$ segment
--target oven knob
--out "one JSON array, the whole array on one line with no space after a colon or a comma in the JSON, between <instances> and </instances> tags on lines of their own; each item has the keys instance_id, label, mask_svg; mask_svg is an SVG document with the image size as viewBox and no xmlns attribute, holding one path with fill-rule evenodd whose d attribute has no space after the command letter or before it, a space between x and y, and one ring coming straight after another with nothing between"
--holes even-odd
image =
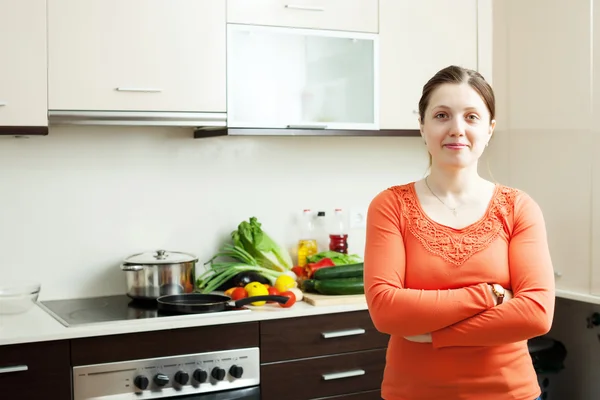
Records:
<instances>
[{"instance_id":1,"label":"oven knob","mask_svg":"<svg viewBox=\"0 0 600 400\"><path fill-rule=\"evenodd\" d=\"M240 366L236 365L232 365L229 370L229 374L235 378L239 379L240 378L242 377L243 373L243 368Z\"/></svg>"},{"instance_id":2,"label":"oven knob","mask_svg":"<svg viewBox=\"0 0 600 400\"><path fill-rule=\"evenodd\" d=\"M177 383L181 385L186 385L189 380L189 374L183 371L179 371L176 373L174 378Z\"/></svg>"},{"instance_id":3,"label":"oven knob","mask_svg":"<svg viewBox=\"0 0 600 400\"><path fill-rule=\"evenodd\" d=\"M207 372L201 369L196 369L193 374L193 379L200 383L204 383L208 379L208 375Z\"/></svg>"},{"instance_id":4,"label":"oven knob","mask_svg":"<svg viewBox=\"0 0 600 400\"><path fill-rule=\"evenodd\" d=\"M134 385L138 388L142 390L144 390L148 388L149 382L148 378L142 375L138 375L140 376L135 377L134 381Z\"/></svg>"},{"instance_id":5,"label":"oven knob","mask_svg":"<svg viewBox=\"0 0 600 400\"><path fill-rule=\"evenodd\" d=\"M155 375L153 380L156 385L161 387L166 385L169 383L169 379L167 375L159 373L160 374Z\"/></svg>"},{"instance_id":6,"label":"oven knob","mask_svg":"<svg viewBox=\"0 0 600 400\"><path fill-rule=\"evenodd\" d=\"M226 372L224 369L217 367L215 367L211 372L211 376L216 380L220 381L224 379L226 374Z\"/></svg>"}]
</instances>

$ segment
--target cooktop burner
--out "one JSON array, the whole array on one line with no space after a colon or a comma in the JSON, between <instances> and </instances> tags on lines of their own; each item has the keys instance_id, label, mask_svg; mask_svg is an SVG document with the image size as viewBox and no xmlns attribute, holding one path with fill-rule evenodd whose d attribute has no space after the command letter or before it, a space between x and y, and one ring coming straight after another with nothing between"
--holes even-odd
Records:
<instances>
[{"instance_id":1,"label":"cooktop burner","mask_svg":"<svg viewBox=\"0 0 600 400\"><path fill-rule=\"evenodd\" d=\"M186 314L173 314L158 310L157 306L155 301L145 301L135 300L125 295L113 295L109 296L75 299L41 301L39 305L57 320L67 327L110 322L138 320L154 318L165 318L179 316L195 317L210 316L214 317L216 313ZM252 310L245 308L238 308L229 307L221 312L230 313L249 312Z\"/></svg>"}]
</instances>

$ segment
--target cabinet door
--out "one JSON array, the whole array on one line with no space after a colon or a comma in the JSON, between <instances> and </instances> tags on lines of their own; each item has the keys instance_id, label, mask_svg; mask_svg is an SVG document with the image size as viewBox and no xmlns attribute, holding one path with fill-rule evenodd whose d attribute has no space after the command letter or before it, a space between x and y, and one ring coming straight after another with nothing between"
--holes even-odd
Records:
<instances>
[{"instance_id":1,"label":"cabinet door","mask_svg":"<svg viewBox=\"0 0 600 400\"><path fill-rule=\"evenodd\" d=\"M291 2L287 0L227 0L227 22L233 23L319 29L324 29L376 33L378 29L378 0L296 0Z\"/></svg>"},{"instance_id":2,"label":"cabinet door","mask_svg":"<svg viewBox=\"0 0 600 400\"><path fill-rule=\"evenodd\" d=\"M377 80L375 67L378 51L377 35L373 34L228 24L227 76L228 126L247 128L307 128L340 129L377 129Z\"/></svg>"},{"instance_id":3,"label":"cabinet door","mask_svg":"<svg viewBox=\"0 0 600 400\"><path fill-rule=\"evenodd\" d=\"M424 83L439 70L452 64L477 70L477 0L434 0L420 1L398 0L379 0L380 23L380 129L418 129L418 104Z\"/></svg>"},{"instance_id":4,"label":"cabinet door","mask_svg":"<svg viewBox=\"0 0 600 400\"><path fill-rule=\"evenodd\" d=\"M0 346L0 382L1 390L0 398L14 400L61 399L67 400L71 399L71 371L69 357L69 341L57 341Z\"/></svg>"},{"instance_id":5,"label":"cabinet door","mask_svg":"<svg viewBox=\"0 0 600 400\"><path fill-rule=\"evenodd\" d=\"M581 148L580 151L584 154L588 155L592 160L592 194L591 221L592 227L591 231L592 235L591 240L591 291L593 295L600 296L600 157L597 156L596 150L600 144L600 128L596 122L600 116L600 7L593 7L593 26L592 30L593 34L593 64L592 72L593 80L592 93L593 103L591 123L591 145L587 148Z\"/></svg>"},{"instance_id":6,"label":"cabinet door","mask_svg":"<svg viewBox=\"0 0 600 400\"><path fill-rule=\"evenodd\" d=\"M49 0L49 107L53 110L182 111L225 112L225 59L226 19L225 0L179 0L175 2L156 0L87 0Z\"/></svg>"},{"instance_id":7,"label":"cabinet door","mask_svg":"<svg viewBox=\"0 0 600 400\"><path fill-rule=\"evenodd\" d=\"M46 50L46 0L0 0L0 52L1 56L0 77L0 126L47 126L47 73Z\"/></svg>"}]
</instances>

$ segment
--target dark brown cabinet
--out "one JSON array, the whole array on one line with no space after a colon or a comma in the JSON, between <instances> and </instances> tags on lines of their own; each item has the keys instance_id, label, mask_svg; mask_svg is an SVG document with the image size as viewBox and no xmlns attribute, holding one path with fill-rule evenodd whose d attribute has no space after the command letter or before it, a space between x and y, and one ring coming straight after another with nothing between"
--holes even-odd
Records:
<instances>
[{"instance_id":1,"label":"dark brown cabinet","mask_svg":"<svg viewBox=\"0 0 600 400\"><path fill-rule=\"evenodd\" d=\"M69 340L63 341L55 341L23 344L0 346L0 398L14 400L71 399L71 379L69 349Z\"/></svg>"},{"instance_id":2,"label":"dark brown cabinet","mask_svg":"<svg viewBox=\"0 0 600 400\"><path fill-rule=\"evenodd\" d=\"M305 400L331 396L338 398L362 400L380 399L379 388L382 380L385 363L385 354L389 337L376 330L367 311L353 312L267 321L261 322L261 396L263 400L280 399L284 396L288 400Z\"/></svg>"}]
</instances>

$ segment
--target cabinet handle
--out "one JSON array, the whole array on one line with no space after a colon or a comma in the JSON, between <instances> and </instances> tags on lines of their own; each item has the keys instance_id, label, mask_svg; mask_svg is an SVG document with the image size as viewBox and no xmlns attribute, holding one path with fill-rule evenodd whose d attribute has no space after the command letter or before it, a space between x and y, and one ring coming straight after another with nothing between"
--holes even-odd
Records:
<instances>
[{"instance_id":1,"label":"cabinet handle","mask_svg":"<svg viewBox=\"0 0 600 400\"><path fill-rule=\"evenodd\" d=\"M321 12L325 11L325 8L323 7L308 6L296 5L289 4L285 5L285 8L297 10L312 11L317 11Z\"/></svg>"},{"instance_id":2,"label":"cabinet handle","mask_svg":"<svg viewBox=\"0 0 600 400\"><path fill-rule=\"evenodd\" d=\"M0 374L5 373L9 373L26 371L28 370L28 366L26 365L16 365L18 366L0 368Z\"/></svg>"},{"instance_id":3,"label":"cabinet handle","mask_svg":"<svg viewBox=\"0 0 600 400\"><path fill-rule=\"evenodd\" d=\"M324 332L321 334L324 339L334 338L341 337L349 336L358 335L364 334L366 332L365 329L359 328L357 329L352 329L336 331L328 332Z\"/></svg>"},{"instance_id":4,"label":"cabinet handle","mask_svg":"<svg viewBox=\"0 0 600 400\"><path fill-rule=\"evenodd\" d=\"M287 125L287 128L292 129L326 129L327 127L327 125Z\"/></svg>"},{"instance_id":5,"label":"cabinet handle","mask_svg":"<svg viewBox=\"0 0 600 400\"><path fill-rule=\"evenodd\" d=\"M124 87L117 87L116 89L117 91L128 92L149 92L147 93L156 92L162 92L162 89L156 88L144 88Z\"/></svg>"},{"instance_id":6,"label":"cabinet handle","mask_svg":"<svg viewBox=\"0 0 600 400\"><path fill-rule=\"evenodd\" d=\"M365 375L365 371L361 369L356 369L358 370L352 370L340 372L326 374L322 374L322 379L327 381L328 380L333 380L346 378L358 376Z\"/></svg>"},{"instance_id":7,"label":"cabinet handle","mask_svg":"<svg viewBox=\"0 0 600 400\"><path fill-rule=\"evenodd\" d=\"M563 274L560 272L555 270L554 272L554 276L559 278L562 277Z\"/></svg>"},{"instance_id":8,"label":"cabinet handle","mask_svg":"<svg viewBox=\"0 0 600 400\"><path fill-rule=\"evenodd\" d=\"M0 107L6 106L8 104L5 102L0 101Z\"/></svg>"}]
</instances>

